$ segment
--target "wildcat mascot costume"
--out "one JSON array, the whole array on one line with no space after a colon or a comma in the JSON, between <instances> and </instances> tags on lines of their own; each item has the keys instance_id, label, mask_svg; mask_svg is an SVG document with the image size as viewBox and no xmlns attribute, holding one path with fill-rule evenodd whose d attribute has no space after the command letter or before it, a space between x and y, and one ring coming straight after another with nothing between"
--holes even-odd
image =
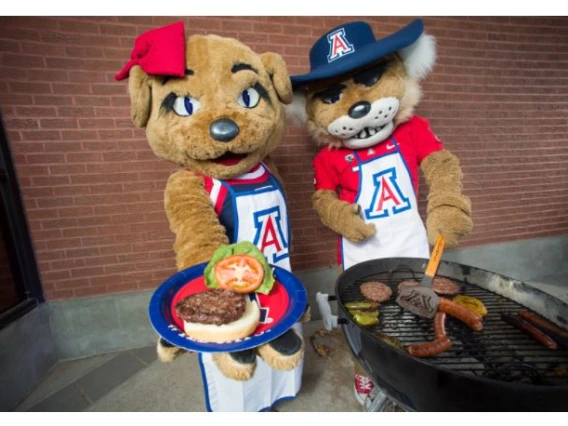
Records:
<instances>
[{"instance_id":1,"label":"wildcat mascot costume","mask_svg":"<svg viewBox=\"0 0 568 426\"><path fill-rule=\"evenodd\" d=\"M174 249L179 270L208 261L216 249L222 245L242 241L255 241L258 232L271 233L260 237L257 245L269 262L290 270L289 252L290 238L286 202L276 167L268 156L282 140L285 120L283 105L292 101L291 83L283 59L275 53L257 54L237 40L213 35L196 35L185 38L183 22L146 32L136 39L130 61L117 76L118 80L129 78L132 120L137 127L145 128L148 143L157 156L178 165L180 169L171 175L165 189L165 209L175 240ZM280 400L294 397L301 386L304 346L300 323L273 341L252 350L218 354L202 353L198 355L204 383L207 409L211 411L254 411L267 410ZM160 338L158 345L158 354L161 361L170 362L182 351ZM271 227L258 227L260 213L277 214Z\"/></svg>"},{"instance_id":2,"label":"wildcat mascot costume","mask_svg":"<svg viewBox=\"0 0 568 426\"><path fill-rule=\"evenodd\" d=\"M291 77L295 93L293 114L302 118L315 141L324 146L314 159L315 185L313 206L322 223L339 235L338 261L344 269L370 259L393 257L429 258L429 246L434 244L439 233L443 236L447 247L454 247L472 228L470 199L462 194L462 174L457 157L447 150L431 128L427 119L413 114L421 96L420 81L432 70L435 60L435 39L424 33L422 20L416 20L404 28L377 41L370 26L364 22L350 22L330 30L315 43L310 52L310 73ZM428 187L426 228L417 209L419 169L423 172ZM361 404L373 386L361 370L355 371L355 395Z\"/></svg>"}]
</instances>

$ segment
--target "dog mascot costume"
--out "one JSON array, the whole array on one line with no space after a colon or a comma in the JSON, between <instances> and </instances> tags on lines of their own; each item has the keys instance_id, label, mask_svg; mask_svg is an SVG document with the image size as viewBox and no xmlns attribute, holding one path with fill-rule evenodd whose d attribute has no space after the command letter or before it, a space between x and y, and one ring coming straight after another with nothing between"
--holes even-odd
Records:
<instances>
[{"instance_id":1,"label":"dog mascot costume","mask_svg":"<svg viewBox=\"0 0 568 426\"><path fill-rule=\"evenodd\" d=\"M174 249L179 270L208 261L219 246L242 241L258 241L257 245L269 262L290 270L289 252L290 236L286 202L276 167L268 156L283 139L285 117L282 103L290 103L292 99L291 83L283 59L275 53L256 54L248 47L234 39L210 35L195 35L185 39L183 23L178 23L149 31L137 37L130 61L117 76L118 81L128 77L132 119L135 125L145 129L149 145L157 156L182 167L170 176L165 191L165 209L175 240ZM296 324L292 329L269 343L255 349L232 353L213 354L203 353L198 354L204 383L207 409L211 411L257 411L269 409L279 400L295 397L301 385L304 347L300 324ZM167 363L183 351L160 339L158 343L158 358ZM254 221L254 211L279 215L272 221ZM257 226L270 222L275 226Z\"/></svg>"},{"instance_id":2,"label":"dog mascot costume","mask_svg":"<svg viewBox=\"0 0 568 426\"><path fill-rule=\"evenodd\" d=\"M370 259L392 257L429 257L429 243L433 246L439 233L444 237L447 247L454 247L472 228L470 199L462 194L462 174L457 157L449 152L431 129L428 120L412 114L422 95L419 81L431 71L435 61L435 39L423 33L422 20L416 20L403 29L377 41L370 26L363 22L352 22L332 29L315 43L310 52L311 72L291 77L296 97L294 104L299 110L313 138L324 146L314 159L315 183L313 206L322 223L339 235L338 261L344 269ZM427 211L426 230L417 209L419 167L423 172L429 189ZM355 394L360 403L373 387L362 370L355 377ZM298 115L298 109L291 112Z\"/></svg>"}]
</instances>

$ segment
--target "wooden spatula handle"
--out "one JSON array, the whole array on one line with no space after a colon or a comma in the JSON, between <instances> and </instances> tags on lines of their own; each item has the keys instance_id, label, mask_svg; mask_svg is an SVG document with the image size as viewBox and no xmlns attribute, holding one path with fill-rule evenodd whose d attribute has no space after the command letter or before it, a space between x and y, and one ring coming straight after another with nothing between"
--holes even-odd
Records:
<instances>
[{"instance_id":1,"label":"wooden spatula handle","mask_svg":"<svg viewBox=\"0 0 568 426\"><path fill-rule=\"evenodd\" d=\"M442 235L439 234L435 245L432 251L432 253L426 269L425 274L431 277L434 277L437 271L440 262L442 257L443 252L445 245L445 241Z\"/></svg>"}]
</instances>

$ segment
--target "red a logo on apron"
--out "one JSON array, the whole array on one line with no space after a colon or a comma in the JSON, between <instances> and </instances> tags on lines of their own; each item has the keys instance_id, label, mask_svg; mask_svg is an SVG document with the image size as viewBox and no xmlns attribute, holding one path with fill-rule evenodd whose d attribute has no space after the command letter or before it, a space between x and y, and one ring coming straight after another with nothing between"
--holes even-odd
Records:
<instances>
[{"instance_id":1,"label":"red a logo on apron","mask_svg":"<svg viewBox=\"0 0 568 426\"><path fill-rule=\"evenodd\" d=\"M289 256L288 250L288 245L281 226L281 220L280 207L276 206L271 208L259 211L253 214L256 231L253 243L259 248L268 259L269 263L275 263ZM271 255L272 259L268 256Z\"/></svg>"},{"instance_id":2,"label":"red a logo on apron","mask_svg":"<svg viewBox=\"0 0 568 426\"><path fill-rule=\"evenodd\" d=\"M402 192L397 182L397 172L395 167L377 173L372 176L375 189L370 206L364 210L367 219L374 219L387 217L391 215L395 215L411 209L411 204L409 199Z\"/></svg>"}]
</instances>

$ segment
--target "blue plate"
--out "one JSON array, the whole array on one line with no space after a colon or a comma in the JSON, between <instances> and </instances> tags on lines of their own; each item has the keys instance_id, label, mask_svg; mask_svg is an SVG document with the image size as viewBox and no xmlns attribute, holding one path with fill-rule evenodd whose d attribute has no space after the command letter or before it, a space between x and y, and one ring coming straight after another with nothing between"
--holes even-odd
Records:
<instances>
[{"instance_id":1,"label":"blue plate","mask_svg":"<svg viewBox=\"0 0 568 426\"><path fill-rule=\"evenodd\" d=\"M275 280L281 284L288 296L288 304L283 314L276 323L268 328L263 332L237 341L225 343L210 343L197 341L189 338L178 326L172 316L171 306L176 294L189 283L197 278L202 277L207 263L203 263L186 269L175 274L159 286L151 297L149 305L149 319L156 332L168 342L177 347L196 352L231 352L249 349L262 345L285 333L302 317L307 305L307 293L301 282L291 273L286 270L273 265Z\"/></svg>"}]
</instances>

